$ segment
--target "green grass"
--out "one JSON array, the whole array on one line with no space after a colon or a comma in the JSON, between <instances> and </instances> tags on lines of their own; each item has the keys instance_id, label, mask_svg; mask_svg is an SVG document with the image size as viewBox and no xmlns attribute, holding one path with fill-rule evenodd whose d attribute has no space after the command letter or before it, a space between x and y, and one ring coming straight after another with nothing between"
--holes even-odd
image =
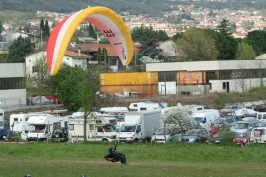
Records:
<instances>
[{"instance_id":1,"label":"green grass","mask_svg":"<svg viewBox=\"0 0 266 177\"><path fill-rule=\"evenodd\" d=\"M56 177L60 176L69 177L81 176L83 173L87 176L116 176L141 176L146 177L152 176L156 177L181 176L242 176L265 176L266 170L266 146L256 144L241 148L234 146L211 145L192 143L179 143L177 142L165 144L119 144L117 151L125 154L130 165L124 166L119 163L113 163L105 161L103 157L107 152L108 148L113 144L105 143L71 144L65 143L56 144L40 142L31 144L0 144L0 177L21 177L26 174L30 174L34 177Z\"/></svg>"}]
</instances>

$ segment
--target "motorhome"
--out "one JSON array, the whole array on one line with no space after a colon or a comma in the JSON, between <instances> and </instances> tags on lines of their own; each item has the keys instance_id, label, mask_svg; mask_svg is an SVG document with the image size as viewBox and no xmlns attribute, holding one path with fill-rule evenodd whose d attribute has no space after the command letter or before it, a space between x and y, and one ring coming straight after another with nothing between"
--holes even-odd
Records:
<instances>
[{"instance_id":1,"label":"motorhome","mask_svg":"<svg viewBox=\"0 0 266 177\"><path fill-rule=\"evenodd\" d=\"M162 110L164 108L168 107L167 103L163 103L157 102L159 103L145 102L139 102L137 103L132 103L129 105L129 109L133 111L137 111L150 110Z\"/></svg>"},{"instance_id":2,"label":"motorhome","mask_svg":"<svg viewBox=\"0 0 266 177\"><path fill-rule=\"evenodd\" d=\"M100 109L100 112L114 114L119 114L129 112L128 108L126 107L104 107Z\"/></svg>"},{"instance_id":3,"label":"motorhome","mask_svg":"<svg viewBox=\"0 0 266 177\"><path fill-rule=\"evenodd\" d=\"M24 114L26 113L21 113L19 114L11 114L9 119L10 125L10 130L12 130L14 132L20 133L24 130L28 130L29 126L28 122L27 122L30 117L33 116L49 116L49 114L41 113L32 113Z\"/></svg>"},{"instance_id":4,"label":"motorhome","mask_svg":"<svg viewBox=\"0 0 266 177\"><path fill-rule=\"evenodd\" d=\"M47 140L51 138L51 135L54 129L54 128L67 127L68 125L69 118L67 117L55 117L51 115L43 115L39 116L33 116L29 117L28 121L27 121L29 125L29 129L25 131L22 131L21 138L21 139L25 139L25 138L29 141L36 141L41 140L39 141Z\"/></svg>"},{"instance_id":5,"label":"motorhome","mask_svg":"<svg viewBox=\"0 0 266 177\"><path fill-rule=\"evenodd\" d=\"M114 128L116 124L116 118L111 116L108 116L90 115L87 120L86 129L86 133L87 141L106 141L111 142L115 140L117 135L117 133L114 129ZM82 118L77 118L73 119L69 119L69 141L73 141L73 139L80 141L84 141L84 119Z\"/></svg>"}]
</instances>

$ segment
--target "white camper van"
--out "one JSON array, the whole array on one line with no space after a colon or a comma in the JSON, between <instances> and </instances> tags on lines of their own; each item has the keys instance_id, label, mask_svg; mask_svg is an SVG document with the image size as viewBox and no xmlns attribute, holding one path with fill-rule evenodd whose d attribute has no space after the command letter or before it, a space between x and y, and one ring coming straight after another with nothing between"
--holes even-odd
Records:
<instances>
[{"instance_id":1,"label":"white camper van","mask_svg":"<svg viewBox=\"0 0 266 177\"><path fill-rule=\"evenodd\" d=\"M192 115L192 116L203 128L207 128L207 126L210 126L216 119L220 117L219 111L215 109L205 109L204 111L198 112L194 112Z\"/></svg>"},{"instance_id":2,"label":"white camper van","mask_svg":"<svg viewBox=\"0 0 266 177\"><path fill-rule=\"evenodd\" d=\"M41 113L30 113L28 114L22 113L20 114L11 114L9 119L10 125L10 130L12 130L14 132L21 133L24 129L24 131L29 129L29 124L27 122L29 118L29 117L34 116L42 116L44 115L49 116L49 114Z\"/></svg>"},{"instance_id":3,"label":"white camper van","mask_svg":"<svg viewBox=\"0 0 266 177\"><path fill-rule=\"evenodd\" d=\"M29 141L46 140L51 138L51 135L54 129L55 128L68 127L68 122L69 118L67 117L55 117L51 115L45 116L47 115L43 115L41 116L31 116L28 120L29 127L28 131L23 131L21 135L22 140L23 139L26 137L27 140Z\"/></svg>"},{"instance_id":4,"label":"white camper van","mask_svg":"<svg viewBox=\"0 0 266 177\"><path fill-rule=\"evenodd\" d=\"M129 109L133 111L137 111L150 110L162 110L164 108L168 107L167 104L168 103L163 103L157 102L159 103L143 102L140 102L136 103L132 103L129 105Z\"/></svg>"},{"instance_id":5,"label":"white camper van","mask_svg":"<svg viewBox=\"0 0 266 177\"><path fill-rule=\"evenodd\" d=\"M266 122L266 112L258 112L256 116L257 120L259 120L263 122Z\"/></svg>"},{"instance_id":6,"label":"white camper van","mask_svg":"<svg viewBox=\"0 0 266 177\"><path fill-rule=\"evenodd\" d=\"M87 120L86 129L86 133L87 141L107 141L111 142L115 140L117 135L117 132L113 129L116 124L116 119L115 117L107 116L90 116ZM80 141L84 141L84 119L82 118L78 118L74 119L70 119L69 122L69 140L71 141L76 140Z\"/></svg>"}]
</instances>

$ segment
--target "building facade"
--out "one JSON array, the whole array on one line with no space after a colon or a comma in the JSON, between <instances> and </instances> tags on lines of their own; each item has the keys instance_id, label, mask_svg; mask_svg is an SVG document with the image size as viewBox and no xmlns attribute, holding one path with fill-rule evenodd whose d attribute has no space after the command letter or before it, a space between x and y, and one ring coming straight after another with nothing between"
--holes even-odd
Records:
<instances>
[{"instance_id":1,"label":"building facade","mask_svg":"<svg viewBox=\"0 0 266 177\"><path fill-rule=\"evenodd\" d=\"M25 77L26 79L26 72L25 74L26 68L25 63L0 63L0 97L1 103L0 108L13 107L19 106L22 104L26 104L26 83Z\"/></svg>"},{"instance_id":2,"label":"building facade","mask_svg":"<svg viewBox=\"0 0 266 177\"><path fill-rule=\"evenodd\" d=\"M202 92L240 92L247 91L255 87L264 86L266 83L266 60L256 59L258 60L230 60L202 61L180 62L156 63L146 63L146 72L158 72L158 89L163 88L166 90L171 90L171 94L192 95L194 91L196 93L193 95L200 95L205 94ZM206 74L204 83L189 83L189 84L177 82L178 78L177 77L179 72L202 72ZM186 93L191 89L192 93ZM169 92L160 91L163 93L167 93ZM166 75L166 77L162 76Z\"/></svg>"}]
</instances>

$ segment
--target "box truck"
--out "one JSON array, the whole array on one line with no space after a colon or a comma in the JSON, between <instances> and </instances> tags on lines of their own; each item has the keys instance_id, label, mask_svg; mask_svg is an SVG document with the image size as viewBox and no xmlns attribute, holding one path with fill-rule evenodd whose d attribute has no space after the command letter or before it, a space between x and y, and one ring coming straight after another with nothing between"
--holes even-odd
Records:
<instances>
[{"instance_id":1,"label":"box truck","mask_svg":"<svg viewBox=\"0 0 266 177\"><path fill-rule=\"evenodd\" d=\"M116 140L117 133L114 129L114 128L116 124L116 118L111 116L101 116L97 115L97 116L92 115L88 117L86 127L86 135L87 141L106 141L111 142L115 140ZM84 141L84 118L78 118L74 119L70 119L69 122L69 141Z\"/></svg>"},{"instance_id":2,"label":"box truck","mask_svg":"<svg viewBox=\"0 0 266 177\"><path fill-rule=\"evenodd\" d=\"M25 139L29 141L36 141L40 140L41 141L50 139L52 133L55 128L66 127L68 127L68 123L69 119L68 117L55 117L51 115L42 115L40 116L32 116L28 119L29 129L25 131L22 131L21 138L21 139Z\"/></svg>"},{"instance_id":3,"label":"box truck","mask_svg":"<svg viewBox=\"0 0 266 177\"><path fill-rule=\"evenodd\" d=\"M141 111L131 112L125 113L124 123L121 127L117 138L119 142L130 142L132 143L140 141L150 141L154 132L160 127L161 123L161 110L153 110L151 111Z\"/></svg>"}]
</instances>

